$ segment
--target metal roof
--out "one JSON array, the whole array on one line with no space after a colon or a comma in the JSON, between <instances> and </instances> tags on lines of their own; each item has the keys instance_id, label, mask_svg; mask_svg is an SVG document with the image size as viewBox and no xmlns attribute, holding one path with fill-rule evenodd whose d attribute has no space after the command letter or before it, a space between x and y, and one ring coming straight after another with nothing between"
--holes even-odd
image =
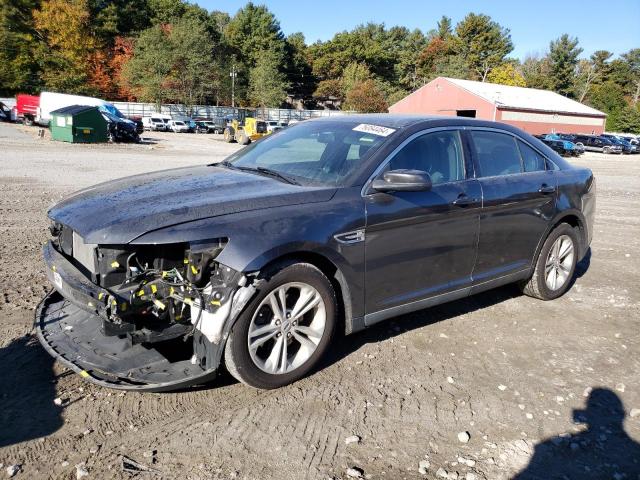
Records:
<instances>
[{"instance_id":1,"label":"metal roof","mask_svg":"<svg viewBox=\"0 0 640 480\"><path fill-rule=\"evenodd\" d=\"M538 89L512 86L444 77L439 77L490 102L496 104L498 108L509 108L550 112L556 112L587 115L603 117L607 114L551 91Z\"/></svg>"}]
</instances>

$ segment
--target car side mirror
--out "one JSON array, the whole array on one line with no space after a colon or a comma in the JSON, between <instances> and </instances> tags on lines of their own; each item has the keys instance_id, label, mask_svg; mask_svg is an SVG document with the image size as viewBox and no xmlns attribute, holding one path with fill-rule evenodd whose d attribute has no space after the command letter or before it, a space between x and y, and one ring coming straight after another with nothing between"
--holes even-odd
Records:
<instances>
[{"instance_id":1,"label":"car side mirror","mask_svg":"<svg viewBox=\"0 0 640 480\"><path fill-rule=\"evenodd\" d=\"M431 189L432 183L430 176L427 172L417 170L399 169L385 172L382 177L374 180L372 184L373 189L380 192L403 191L415 192L420 191L427 191Z\"/></svg>"}]
</instances>

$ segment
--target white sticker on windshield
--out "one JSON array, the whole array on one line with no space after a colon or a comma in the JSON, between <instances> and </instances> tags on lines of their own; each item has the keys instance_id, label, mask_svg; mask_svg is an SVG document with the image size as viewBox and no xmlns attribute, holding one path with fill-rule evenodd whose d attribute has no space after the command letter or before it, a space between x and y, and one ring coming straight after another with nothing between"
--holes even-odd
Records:
<instances>
[{"instance_id":1,"label":"white sticker on windshield","mask_svg":"<svg viewBox=\"0 0 640 480\"><path fill-rule=\"evenodd\" d=\"M388 136L395 132L395 129L390 128L376 125L368 124L361 124L352 129L355 131L368 133L379 136L384 137Z\"/></svg>"}]
</instances>

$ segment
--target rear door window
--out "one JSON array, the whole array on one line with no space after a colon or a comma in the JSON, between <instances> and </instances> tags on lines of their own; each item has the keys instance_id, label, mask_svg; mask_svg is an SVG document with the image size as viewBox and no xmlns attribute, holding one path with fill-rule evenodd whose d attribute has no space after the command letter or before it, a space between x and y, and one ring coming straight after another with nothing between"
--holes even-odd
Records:
<instances>
[{"instance_id":1,"label":"rear door window","mask_svg":"<svg viewBox=\"0 0 640 480\"><path fill-rule=\"evenodd\" d=\"M545 158L535 150L523 142L518 139L518 145L521 155L523 162L524 172L544 171L546 169L545 164Z\"/></svg>"},{"instance_id":2,"label":"rear door window","mask_svg":"<svg viewBox=\"0 0 640 480\"><path fill-rule=\"evenodd\" d=\"M484 131L470 131L470 136L474 145L479 171L479 177L485 177L507 175L521 173L522 171L521 157L514 137L510 135L496 132Z\"/></svg>"}]
</instances>

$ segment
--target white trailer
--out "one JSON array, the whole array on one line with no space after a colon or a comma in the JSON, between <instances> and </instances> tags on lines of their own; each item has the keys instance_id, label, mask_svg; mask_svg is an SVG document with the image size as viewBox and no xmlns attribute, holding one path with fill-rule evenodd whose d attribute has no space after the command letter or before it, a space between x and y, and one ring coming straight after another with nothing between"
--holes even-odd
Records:
<instances>
[{"instance_id":1,"label":"white trailer","mask_svg":"<svg viewBox=\"0 0 640 480\"><path fill-rule=\"evenodd\" d=\"M49 124L51 112L61 108L75 105L90 106L95 106L100 107L100 110L105 111L128 122L135 123L130 120L126 119L114 105L101 99L92 97L49 92L42 92L40 95L40 101L35 120L36 123L45 126Z\"/></svg>"}]
</instances>

